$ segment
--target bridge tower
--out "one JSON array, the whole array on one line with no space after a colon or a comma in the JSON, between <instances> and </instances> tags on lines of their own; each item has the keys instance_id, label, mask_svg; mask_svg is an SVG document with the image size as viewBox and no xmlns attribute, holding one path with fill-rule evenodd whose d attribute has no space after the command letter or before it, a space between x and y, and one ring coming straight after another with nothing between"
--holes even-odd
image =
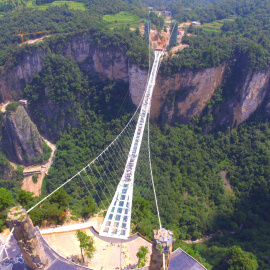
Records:
<instances>
[{"instance_id":1,"label":"bridge tower","mask_svg":"<svg viewBox=\"0 0 270 270\"><path fill-rule=\"evenodd\" d=\"M156 230L153 231L153 239L152 252L150 266L149 270L162 270L168 269L169 262L170 260L170 256L172 252L173 245L175 241L172 237L172 232L163 228L162 229ZM163 259L163 255L164 257L164 262ZM165 266L165 269L164 268L163 266Z\"/></svg>"},{"instance_id":2,"label":"bridge tower","mask_svg":"<svg viewBox=\"0 0 270 270\"><path fill-rule=\"evenodd\" d=\"M178 27L179 23L174 21L171 22L171 26L170 30L171 36L170 40L169 47L171 47L175 46L177 41Z\"/></svg>"},{"instance_id":3,"label":"bridge tower","mask_svg":"<svg viewBox=\"0 0 270 270\"><path fill-rule=\"evenodd\" d=\"M149 36L150 35L151 25L151 21L149 20L145 20L145 26L144 30L145 28L145 33Z\"/></svg>"}]
</instances>

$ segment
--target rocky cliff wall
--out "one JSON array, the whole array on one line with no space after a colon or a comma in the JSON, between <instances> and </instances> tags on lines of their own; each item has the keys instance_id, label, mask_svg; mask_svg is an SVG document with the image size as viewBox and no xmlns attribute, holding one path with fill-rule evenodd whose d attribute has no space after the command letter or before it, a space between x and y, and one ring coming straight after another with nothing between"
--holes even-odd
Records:
<instances>
[{"instance_id":1,"label":"rocky cliff wall","mask_svg":"<svg viewBox=\"0 0 270 270\"><path fill-rule=\"evenodd\" d=\"M43 140L38 131L35 125L31 120L23 107L19 106L16 111L6 116L4 127L3 146L5 152L8 158L13 161L19 164L22 164L27 166L36 164L41 163L42 157L44 153L44 149Z\"/></svg>"},{"instance_id":2,"label":"rocky cliff wall","mask_svg":"<svg viewBox=\"0 0 270 270\"><path fill-rule=\"evenodd\" d=\"M79 63L80 68L91 74L94 77L99 79L108 78L112 80L122 80L126 82L129 82L128 60L125 54L116 48L100 49L91 42L91 36L77 36L61 46L61 50L56 46L51 46L51 48L46 50L38 47L33 47L31 53L22 53L17 60L18 63L11 68L5 67L0 76L0 103L7 101L17 100L23 96L23 91L25 86L30 80L32 76L42 70L42 57L47 53L60 53L66 56L69 56Z\"/></svg>"},{"instance_id":3,"label":"rocky cliff wall","mask_svg":"<svg viewBox=\"0 0 270 270\"><path fill-rule=\"evenodd\" d=\"M241 124L246 121L261 105L266 117L270 117L270 70L266 70L268 71L250 73L244 72L242 77L239 81L236 87L232 96L224 105L219 108L219 120L218 118L219 125L228 126L233 126Z\"/></svg>"},{"instance_id":4,"label":"rocky cliff wall","mask_svg":"<svg viewBox=\"0 0 270 270\"><path fill-rule=\"evenodd\" d=\"M151 114L153 118L157 120L161 115L162 124L187 123L195 116L199 116L204 108L211 98L217 86L219 86L222 81L225 68L224 66L218 66L220 67L206 69L200 72L196 73L189 71L176 74L174 77L167 77L158 76L153 97Z\"/></svg>"},{"instance_id":5,"label":"rocky cliff wall","mask_svg":"<svg viewBox=\"0 0 270 270\"><path fill-rule=\"evenodd\" d=\"M33 74L42 70L42 58L45 53L62 53L63 55L72 57L79 64L80 68L90 74L98 80L106 78L129 82L129 89L131 98L134 104L138 105L142 96L147 79L147 71L140 69L137 65L130 63L126 55L117 48L110 48L102 49L94 45L89 35L77 35L61 45L59 50L59 44L51 45L50 49L34 48L31 53L22 54L18 60L18 64L11 69L5 69L0 76L0 102L17 99L22 96L25 84L28 83ZM189 71L180 72L171 77L163 75L159 73L154 91L151 112L151 118L156 121L161 120L161 124L187 123L194 117L199 117L212 96L217 86L224 82L226 70L225 65L206 69L196 73ZM236 78L237 82L233 96L228 100L219 108L218 113L219 124L232 126L236 123L239 124L248 119L265 100L269 100L265 108L266 114L270 115L270 105L269 88L269 71L264 72L250 73L243 70L243 76ZM50 108L53 106L44 106L44 114L53 114L57 117L58 108ZM43 129L46 130L46 124ZM63 123L63 127L67 124Z\"/></svg>"},{"instance_id":6,"label":"rocky cliff wall","mask_svg":"<svg viewBox=\"0 0 270 270\"><path fill-rule=\"evenodd\" d=\"M11 68L5 68L0 75L0 102L11 101L20 99L23 95L23 91L25 86L30 80L33 75L38 72L42 71L42 58L45 53L44 50L35 49L33 53L29 54L25 54L19 59L18 64Z\"/></svg>"}]
</instances>

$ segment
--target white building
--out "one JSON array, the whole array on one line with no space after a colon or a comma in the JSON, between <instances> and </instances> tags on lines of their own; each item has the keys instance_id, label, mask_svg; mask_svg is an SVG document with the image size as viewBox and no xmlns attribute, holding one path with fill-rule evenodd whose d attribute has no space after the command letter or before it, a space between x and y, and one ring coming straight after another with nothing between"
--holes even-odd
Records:
<instances>
[{"instance_id":1,"label":"white building","mask_svg":"<svg viewBox=\"0 0 270 270\"><path fill-rule=\"evenodd\" d=\"M192 23L191 21L192 25L201 25L201 23L196 21L192 21Z\"/></svg>"}]
</instances>

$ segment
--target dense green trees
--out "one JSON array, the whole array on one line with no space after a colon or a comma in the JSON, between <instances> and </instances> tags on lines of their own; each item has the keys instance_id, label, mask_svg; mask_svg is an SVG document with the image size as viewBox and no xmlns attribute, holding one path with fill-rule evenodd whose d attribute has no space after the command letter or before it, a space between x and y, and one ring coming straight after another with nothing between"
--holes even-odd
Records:
<instances>
[{"instance_id":1,"label":"dense green trees","mask_svg":"<svg viewBox=\"0 0 270 270\"><path fill-rule=\"evenodd\" d=\"M255 257L252 253L248 252L244 252L240 247L236 246L232 246L229 250L225 263L227 265L223 268L225 269L234 270L254 270L258 269L258 265Z\"/></svg>"},{"instance_id":2,"label":"dense green trees","mask_svg":"<svg viewBox=\"0 0 270 270\"><path fill-rule=\"evenodd\" d=\"M269 6L265 0L253 1L238 1L233 0L229 1L217 1L212 4L205 7L194 8L192 12L188 14L184 11L183 17L174 16L180 20L200 20L202 23L230 17L232 15L238 16L235 21L225 22L220 31L214 32L209 32L196 27L190 26L187 31L193 36L184 36L181 42L190 46L177 54L177 56L169 57L162 64L163 71L168 75L172 75L184 69L197 71L203 68L211 67L219 65L225 62L228 66L235 61L240 62L244 61L246 66L249 71L260 70L266 70L270 63L270 34L269 27L270 23L268 14L269 12Z\"/></svg>"},{"instance_id":3,"label":"dense green trees","mask_svg":"<svg viewBox=\"0 0 270 270\"><path fill-rule=\"evenodd\" d=\"M158 32L159 30L160 32L163 27L165 22L165 18L164 20L163 16L159 16L154 12L150 12L149 15L149 19L151 22L151 24L154 24L157 28Z\"/></svg>"},{"instance_id":4,"label":"dense green trees","mask_svg":"<svg viewBox=\"0 0 270 270\"><path fill-rule=\"evenodd\" d=\"M9 206L10 206L13 204L14 200L12 196L11 192L6 189L2 187L0 189L0 229L1 231L6 228L6 224L5 223L7 211Z\"/></svg>"}]
</instances>

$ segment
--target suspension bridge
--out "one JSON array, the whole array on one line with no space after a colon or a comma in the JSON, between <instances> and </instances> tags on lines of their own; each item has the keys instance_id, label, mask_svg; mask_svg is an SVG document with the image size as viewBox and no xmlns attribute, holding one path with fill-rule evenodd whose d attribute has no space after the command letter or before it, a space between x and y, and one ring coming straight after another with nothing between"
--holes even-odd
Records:
<instances>
[{"instance_id":1,"label":"suspension bridge","mask_svg":"<svg viewBox=\"0 0 270 270\"><path fill-rule=\"evenodd\" d=\"M145 90L140 103L135 112L127 124L115 139L93 160L86 166L27 211L29 213L56 192L72 181L78 181L78 185L85 190L96 205L100 214L107 211L103 222L100 228L99 235L103 237L112 238L122 240L127 240L131 234L132 217L136 215L139 210L134 201L134 197L138 198L137 203L146 198L155 202L157 217L160 229L162 228L152 170L151 161L149 130L149 124L151 104L151 100L159 68L165 51L170 39L165 45L162 51L155 51L152 67L150 69L150 37L149 40L149 67L148 78ZM7 253L5 247L7 243L11 238L14 227L0 251L0 257L4 258L2 253ZM148 172L149 181L146 180ZM154 192L149 195L150 190Z\"/></svg>"}]
</instances>

